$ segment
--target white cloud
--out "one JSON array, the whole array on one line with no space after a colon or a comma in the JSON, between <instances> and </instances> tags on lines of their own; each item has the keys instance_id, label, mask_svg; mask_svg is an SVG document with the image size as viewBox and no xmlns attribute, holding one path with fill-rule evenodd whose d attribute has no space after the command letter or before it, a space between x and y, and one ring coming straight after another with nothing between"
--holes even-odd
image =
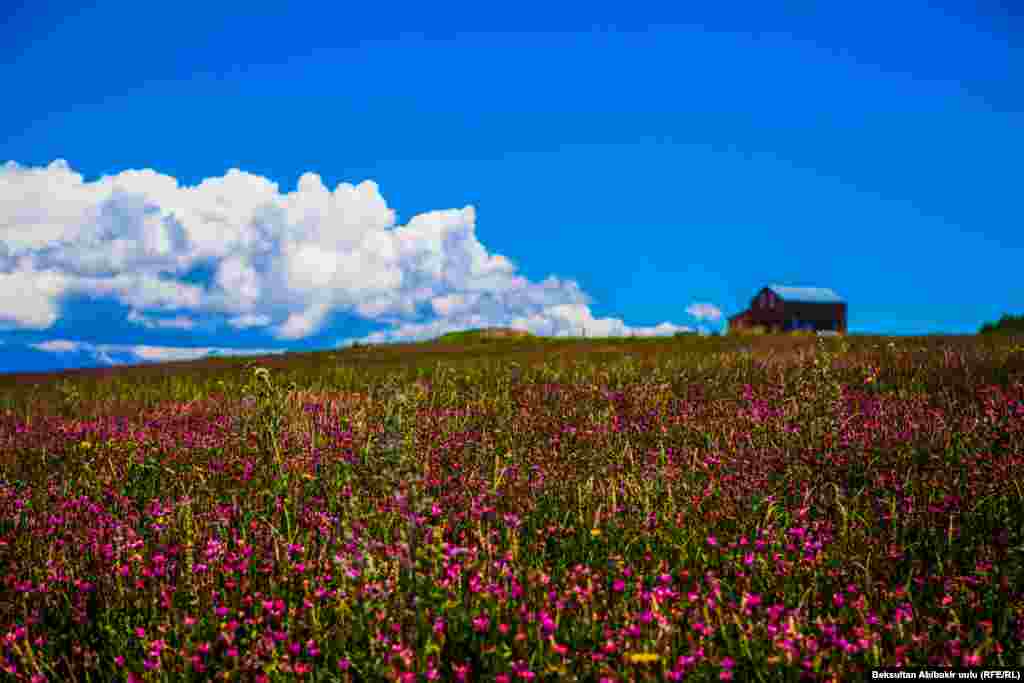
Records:
<instances>
[{"instance_id":1,"label":"white cloud","mask_svg":"<svg viewBox=\"0 0 1024 683\"><path fill-rule=\"evenodd\" d=\"M0 272L0 329L13 327L27 329L45 329L53 325L59 317L58 300L69 288L69 278L57 270L36 270L33 257L24 254L13 263L13 268L7 272Z\"/></svg>"},{"instance_id":2,"label":"white cloud","mask_svg":"<svg viewBox=\"0 0 1024 683\"><path fill-rule=\"evenodd\" d=\"M475 207L424 212L401 226L372 181L326 188L318 174L303 173L294 192L281 192L275 182L236 169L189 187L152 170L128 170L87 183L61 159L44 168L24 168L13 162L0 166L0 328L47 329L59 319L61 296L76 295L111 297L131 308L130 321L148 328L188 329L198 320L221 322L235 329L266 328L277 339L301 339L319 332L335 312L355 315L390 326L375 335L384 339L418 338L468 326L518 326L543 335L654 335L689 329L666 322L654 327L632 327L617 318L593 318L589 299L576 282L553 277L535 283L517 274L517 266L504 256L490 253L477 238ZM697 318L717 319L721 313L711 304L694 304L687 311ZM210 282L197 284L183 278L200 267L213 274Z\"/></svg>"},{"instance_id":3,"label":"white cloud","mask_svg":"<svg viewBox=\"0 0 1024 683\"><path fill-rule=\"evenodd\" d=\"M722 317L722 313L720 309L712 304L704 303L694 303L687 308L686 312L690 315L699 320L706 320L717 321Z\"/></svg>"},{"instance_id":4,"label":"white cloud","mask_svg":"<svg viewBox=\"0 0 1024 683\"><path fill-rule=\"evenodd\" d=\"M269 325L271 321L270 316L246 314L228 319L228 324L236 329L244 329L252 327L260 327Z\"/></svg>"},{"instance_id":5,"label":"white cloud","mask_svg":"<svg viewBox=\"0 0 1024 683\"><path fill-rule=\"evenodd\" d=\"M466 294L450 294L436 297L431 300L431 305L434 312L439 316L446 317L465 313L472 310L480 299L479 293L468 293Z\"/></svg>"},{"instance_id":6,"label":"white cloud","mask_svg":"<svg viewBox=\"0 0 1024 683\"><path fill-rule=\"evenodd\" d=\"M28 345L37 350L60 354L78 352L90 355L107 364L117 364L110 354L115 354L124 359L120 362L160 362L197 359L212 355L223 356L238 356L278 354L287 352L280 349L237 349L222 347L175 347L143 345L93 344L85 342L66 340L52 340Z\"/></svg>"},{"instance_id":7,"label":"white cloud","mask_svg":"<svg viewBox=\"0 0 1024 683\"><path fill-rule=\"evenodd\" d=\"M285 353L281 350L261 349L236 349L216 347L194 348L151 346L146 345L124 346L114 346L106 345L97 348L103 351L118 351L130 353L138 357L141 361L158 362L180 360L191 360L211 355L229 356L264 355Z\"/></svg>"},{"instance_id":8,"label":"white cloud","mask_svg":"<svg viewBox=\"0 0 1024 683\"><path fill-rule=\"evenodd\" d=\"M77 342L65 340L51 340L35 344L31 344L32 347L42 351L57 353L72 352L77 351L81 345Z\"/></svg>"},{"instance_id":9,"label":"white cloud","mask_svg":"<svg viewBox=\"0 0 1024 683\"><path fill-rule=\"evenodd\" d=\"M308 336L317 330L328 311L328 305L320 303L311 306L300 312L290 314L284 323L279 328L277 337L285 339L298 339Z\"/></svg>"},{"instance_id":10,"label":"white cloud","mask_svg":"<svg viewBox=\"0 0 1024 683\"><path fill-rule=\"evenodd\" d=\"M155 318L143 315L132 309L127 317L127 321L140 325L149 329L172 329L191 330L195 328L196 324L194 321L185 316L181 315L169 319Z\"/></svg>"}]
</instances>

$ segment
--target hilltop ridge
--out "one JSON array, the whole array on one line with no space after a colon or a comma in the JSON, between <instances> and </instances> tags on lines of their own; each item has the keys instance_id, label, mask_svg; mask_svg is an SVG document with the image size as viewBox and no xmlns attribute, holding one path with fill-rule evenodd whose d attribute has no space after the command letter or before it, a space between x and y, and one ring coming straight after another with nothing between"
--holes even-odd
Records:
<instances>
[{"instance_id":1,"label":"hilltop ridge","mask_svg":"<svg viewBox=\"0 0 1024 683\"><path fill-rule=\"evenodd\" d=\"M483 341L493 339L524 338L531 338L535 336L528 331L505 327L486 327L447 333L435 339L434 342L457 342L461 343L475 341Z\"/></svg>"}]
</instances>

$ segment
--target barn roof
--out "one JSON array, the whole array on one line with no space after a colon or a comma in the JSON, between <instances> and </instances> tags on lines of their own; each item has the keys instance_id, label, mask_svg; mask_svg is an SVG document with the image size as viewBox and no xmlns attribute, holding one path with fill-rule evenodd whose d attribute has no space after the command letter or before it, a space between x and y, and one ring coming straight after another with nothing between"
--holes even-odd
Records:
<instances>
[{"instance_id":1,"label":"barn roof","mask_svg":"<svg viewBox=\"0 0 1024 683\"><path fill-rule=\"evenodd\" d=\"M836 294L833 290L824 288L798 287L793 287L772 284L767 287L777 295L784 300L794 302L821 303L842 303L843 299Z\"/></svg>"}]
</instances>

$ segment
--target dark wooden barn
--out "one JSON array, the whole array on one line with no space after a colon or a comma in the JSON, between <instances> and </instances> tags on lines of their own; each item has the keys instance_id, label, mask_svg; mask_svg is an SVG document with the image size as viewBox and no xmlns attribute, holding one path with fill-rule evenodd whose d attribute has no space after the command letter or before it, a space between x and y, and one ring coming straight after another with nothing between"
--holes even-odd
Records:
<instances>
[{"instance_id":1,"label":"dark wooden barn","mask_svg":"<svg viewBox=\"0 0 1024 683\"><path fill-rule=\"evenodd\" d=\"M729 318L729 330L742 330L760 326L771 332L784 332L800 330L815 331L829 331L845 335L847 328L847 304L831 289L769 285L761 290L752 300L749 309Z\"/></svg>"}]
</instances>

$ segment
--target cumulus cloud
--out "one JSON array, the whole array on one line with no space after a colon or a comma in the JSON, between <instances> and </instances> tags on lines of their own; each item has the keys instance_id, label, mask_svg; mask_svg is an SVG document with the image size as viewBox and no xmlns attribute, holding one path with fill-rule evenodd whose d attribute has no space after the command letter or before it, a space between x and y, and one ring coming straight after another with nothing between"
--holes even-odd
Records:
<instances>
[{"instance_id":1,"label":"cumulus cloud","mask_svg":"<svg viewBox=\"0 0 1024 683\"><path fill-rule=\"evenodd\" d=\"M576 282L552 276L537 283L521 276L509 258L489 252L476 235L475 207L425 212L400 225L373 181L327 188L316 173L303 173L294 192L281 192L276 182L235 169L190 187L152 170L128 170L87 183L62 159L43 167L25 168L11 161L0 167L0 329L47 329L59 319L61 301L66 296L111 297L131 308L128 321L150 329L190 329L200 320L239 329L264 329L277 340L298 340L321 332L335 312L358 316L387 326L369 337L376 340L418 339L469 326L511 326L546 335L660 335L691 329L667 322L651 327L633 327L616 318L594 318L589 299ZM686 311L698 319L717 319L721 313L711 304L694 304ZM200 271L210 274L203 283L192 276Z\"/></svg>"},{"instance_id":2,"label":"cumulus cloud","mask_svg":"<svg viewBox=\"0 0 1024 683\"><path fill-rule=\"evenodd\" d=\"M62 273L54 269L37 270L32 255L23 255L13 261L6 271L0 271L0 329L20 328L25 329L44 329L53 325L59 317L58 298L68 290L70 279Z\"/></svg>"}]
</instances>

